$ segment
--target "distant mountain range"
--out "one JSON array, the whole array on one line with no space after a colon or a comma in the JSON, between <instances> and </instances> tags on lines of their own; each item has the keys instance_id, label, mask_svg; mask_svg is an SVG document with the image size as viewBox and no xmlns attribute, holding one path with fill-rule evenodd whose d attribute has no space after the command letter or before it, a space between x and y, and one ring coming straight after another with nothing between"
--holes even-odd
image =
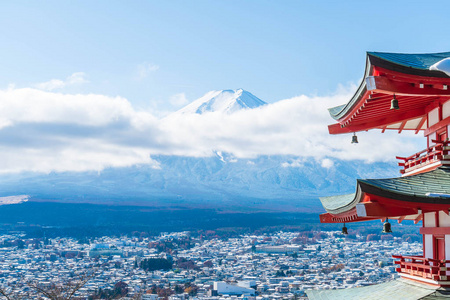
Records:
<instances>
[{"instance_id":1,"label":"distant mountain range","mask_svg":"<svg viewBox=\"0 0 450 300\"><path fill-rule=\"evenodd\" d=\"M365 164L357 161L334 161L333 167L325 168L319 162L291 156L262 156L255 159L237 159L230 155L218 152L214 157L196 158L191 157L161 156L154 157L162 166L158 170L144 165L125 168L114 168L106 169L101 172L70 172L45 174L35 173L4 175L0 176L0 186L1 196L24 194L30 195L30 200L41 200L113 204L148 205L166 207L207 207L228 210L286 210L315 211L320 210L319 196L349 193L354 192L356 178L377 178L398 176L398 170L394 163Z\"/></svg>"},{"instance_id":2,"label":"distant mountain range","mask_svg":"<svg viewBox=\"0 0 450 300\"><path fill-rule=\"evenodd\" d=\"M43 174L39 173L27 173L0 175L0 196L29 195L31 201L49 201L82 202L128 205L147 205L174 208L190 207L203 208L216 208L226 211L318 211L323 210L317 197L354 192L356 178L374 178L398 176L398 168L395 163L378 163L368 164L358 161L345 161L328 158L328 163L300 156L262 156L252 159L236 158L232 154L216 151L212 157L151 156L161 165L159 170L146 165L141 165L124 168L111 168L98 172L70 172ZM241 89L209 92L204 96L167 117L176 117L182 114L203 114L218 111L229 114L245 109L253 109L267 104L248 92Z\"/></svg>"}]
</instances>

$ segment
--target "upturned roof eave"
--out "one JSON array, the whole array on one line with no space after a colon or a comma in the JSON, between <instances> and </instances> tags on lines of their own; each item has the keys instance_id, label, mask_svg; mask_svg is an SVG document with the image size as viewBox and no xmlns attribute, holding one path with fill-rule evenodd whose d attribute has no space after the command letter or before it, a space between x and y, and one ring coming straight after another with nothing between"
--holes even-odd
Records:
<instances>
[{"instance_id":1,"label":"upturned roof eave","mask_svg":"<svg viewBox=\"0 0 450 300\"><path fill-rule=\"evenodd\" d=\"M334 215L347 212L355 207L363 198L363 194L358 184L357 184L355 193L351 194L342 195L327 197L321 197L319 198L323 206L327 212ZM332 203L338 201L342 202L341 206L335 207L329 205L331 201Z\"/></svg>"},{"instance_id":2,"label":"upturned roof eave","mask_svg":"<svg viewBox=\"0 0 450 300\"><path fill-rule=\"evenodd\" d=\"M429 70L430 64L437 62L437 61L446 57L450 57L450 52L446 52L430 54L402 54L379 52L366 52L366 63L364 76L356 92L348 103L333 107L328 109L331 117L337 121L345 117L360 101L367 90L366 83L366 78L372 74L372 66L378 66L386 69L403 73L427 77L450 78L446 73L435 70ZM435 57L434 59L420 67L418 66L409 65L404 61L392 59L390 61L386 56L389 55L398 55L423 56L427 55Z\"/></svg>"},{"instance_id":3,"label":"upturned roof eave","mask_svg":"<svg viewBox=\"0 0 450 300\"><path fill-rule=\"evenodd\" d=\"M368 56L367 55L366 59L366 63L364 75L362 80L357 90L353 96L348 103L331 108L328 109L329 112L331 117L336 120L342 119L360 100L367 90L366 85L366 77L370 75L371 71L371 64Z\"/></svg>"}]
</instances>

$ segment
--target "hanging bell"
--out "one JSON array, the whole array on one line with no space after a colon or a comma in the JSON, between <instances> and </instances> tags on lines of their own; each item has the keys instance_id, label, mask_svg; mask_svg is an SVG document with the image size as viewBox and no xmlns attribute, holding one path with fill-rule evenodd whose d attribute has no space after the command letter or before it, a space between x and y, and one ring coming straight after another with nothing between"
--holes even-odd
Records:
<instances>
[{"instance_id":1,"label":"hanging bell","mask_svg":"<svg viewBox=\"0 0 450 300\"><path fill-rule=\"evenodd\" d=\"M391 105L390 110L398 110L399 108L399 104L397 99L396 98L395 94L394 93L393 98L391 101Z\"/></svg>"},{"instance_id":2,"label":"hanging bell","mask_svg":"<svg viewBox=\"0 0 450 300\"><path fill-rule=\"evenodd\" d=\"M383 225L383 228L382 233L392 233L391 226L391 225L388 220L387 218Z\"/></svg>"},{"instance_id":3,"label":"hanging bell","mask_svg":"<svg viewBox=\"0 0 450 300\"><path fill-rule=\"evenodd\" d=\"M344 225L342 229L342 234L347 235L348 235L348 231L346 225L345 227L345 222Z\"/></svg>"},{"instance_id":4,"label":"hanging bell","mask_svg":"<svg viewBox=\"0 0 450 300\"><path fill-rule=\"evenodd\" d=\"M356 133L354 133L352 137L352 139L351 143L353 144L357 144L358 143L358 139L356 135Z\"/></svg>"}]
</instances>

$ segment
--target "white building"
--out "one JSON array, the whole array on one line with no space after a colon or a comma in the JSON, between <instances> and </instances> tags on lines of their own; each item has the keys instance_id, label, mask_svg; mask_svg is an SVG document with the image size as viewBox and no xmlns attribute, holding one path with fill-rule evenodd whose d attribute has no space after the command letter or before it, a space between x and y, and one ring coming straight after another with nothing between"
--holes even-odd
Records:
<instances>
[{"instance_id":1,"label":"white building","mask_svg":"<svg viewBox=\"0 0 450 300\"><path fill-rule=\"evenodd\" d=\"M254 296L256 291L254 289L240 286L236 285L229 284L225 282L214 282L213 289L213 294L218 295L249 295Z\"/></svg>"}]
</instances>

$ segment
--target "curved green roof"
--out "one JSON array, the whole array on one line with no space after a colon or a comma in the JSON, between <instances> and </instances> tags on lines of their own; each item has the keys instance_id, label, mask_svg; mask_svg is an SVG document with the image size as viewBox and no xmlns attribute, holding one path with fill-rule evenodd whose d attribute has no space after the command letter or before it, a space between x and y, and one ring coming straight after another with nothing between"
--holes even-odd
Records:
<instances>
[{"instance_id":1,"label":"curved green roof","mask_svg":"<svg viewBox=\"0 0 450 300\"><path fill-rule=\"evenodd\" d=\"M372 299L376 300L383 299L390 299L415 300L422 299L432 294L435 294L438 287L430 286L424 284L414 283L401 278L396 280L390 281L384 283L361 287L333 290L307 290L306 293L309 300L335 300L362 299L367 300ZM445 299L436 297L431 299Z\"/></svg>"},{"instance_id":2,"label":"curved green roof","mask_svg":"<svg viewBox=\"0 0 450 300\"><path fill-rule=\"evenodd\" d=\"M397 53L375 52L367 52L368 56L378 57L379 58L392 63L404 66L424 70L428 70L434 64L446 58L450 57L450 52L435 53L423 54L413 54Z\"/></svg>"},{"instance_id":3,"label":"curved green roof","mask_svg":"<svg viewBox=\"0 0 450 300\"><path fill-rule=\"evenodd\" d=\"M321 197L320 199L325 209L332 214L337 214L345 212L353 208L362 200L363 194L365 192L393 199L410 202L418 202L438 204L450 204L450 167L441 167L429 172L403 177L382 179L361 179L357 180L357 184L356 193L344 195L327 197Z\"/></svg>"},{"instance_id":4,"label":"curved green roof","mask_svg":"<svg viewBox=\"0 0 450 300\"><path fill-rule=\"evenodd\" d=\"M432 171L415 175L407 176L398 178L378 179L374 179L358 180L358 183L363 183L379 189L409 196L424 197L428 197L427 194L441 194L450 195L450 167L441 167Z\"/></svg>"}]
</instances>

